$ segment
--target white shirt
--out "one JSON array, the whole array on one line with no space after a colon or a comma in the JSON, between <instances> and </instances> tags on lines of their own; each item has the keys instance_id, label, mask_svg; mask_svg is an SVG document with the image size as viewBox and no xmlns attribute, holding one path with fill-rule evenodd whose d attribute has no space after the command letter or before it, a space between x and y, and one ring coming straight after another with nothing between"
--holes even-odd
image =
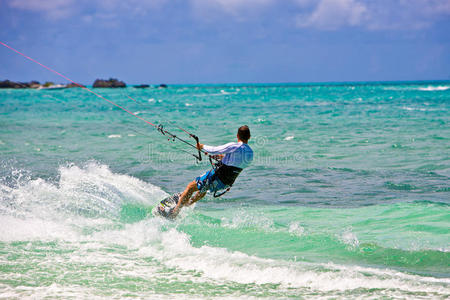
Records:
<instances>
[{"instance_id":1,"label":"white shirt","mask_svg":"<svg viewBox=\"0 0 450 300\"><path fill-rule=\"evenodd\" d=\"M249 145L245 143L241 142L231 142L233 143L228 143L224 145L214 147L214 146L203 145L203 150L210 154L225 154L224 158L222 159L222 163L226 165L233 166L240 168L244 168L248 166L252 162L253 158L253 152Z\"/></svg>"}]
</instances>

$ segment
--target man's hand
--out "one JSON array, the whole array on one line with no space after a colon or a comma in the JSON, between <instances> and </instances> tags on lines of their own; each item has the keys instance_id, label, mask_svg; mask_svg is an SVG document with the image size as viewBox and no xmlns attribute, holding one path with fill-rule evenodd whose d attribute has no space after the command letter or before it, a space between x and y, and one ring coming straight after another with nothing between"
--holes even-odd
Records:
<instances>
[{"instance_id":1,"label":"man's hand","mask_svg":"<svg viewBox=\"0 0 450 300\"><path fill-rule=\"evenodd\" d=\"M226 155L222 154L216 154L218 155L213 155L211 156L213 159L220 160Z\"/></svg>"},{"instance_id":2,"label":"man's hand","mask_svg":"<svg viewBox=\"0 0 450 300\"><path fill-rule=\"evenodd\" d=\"M197 148L198 150L202 150L204 145L205 144L197 143Z\"/></svg>"}]
</instances>

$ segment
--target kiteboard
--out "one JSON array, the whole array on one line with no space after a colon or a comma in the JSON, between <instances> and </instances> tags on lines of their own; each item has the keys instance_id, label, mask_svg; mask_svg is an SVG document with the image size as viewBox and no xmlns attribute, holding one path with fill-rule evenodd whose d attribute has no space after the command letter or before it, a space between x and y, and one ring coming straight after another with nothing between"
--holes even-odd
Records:
<instances>
[{"instance_id":1,"label":"kiteboard","mask_svg":"<svg viewBox=\"0 0 450 300\"><path fill-rule=\"evenodd\" d=\"M163 217L167 219L172 219L176 217L172 214L172 213L178 202L181 193L177 193L163 199L154 209L153 207L152 214L155 216L159 216Z\"/></svg>"}]
</instances>

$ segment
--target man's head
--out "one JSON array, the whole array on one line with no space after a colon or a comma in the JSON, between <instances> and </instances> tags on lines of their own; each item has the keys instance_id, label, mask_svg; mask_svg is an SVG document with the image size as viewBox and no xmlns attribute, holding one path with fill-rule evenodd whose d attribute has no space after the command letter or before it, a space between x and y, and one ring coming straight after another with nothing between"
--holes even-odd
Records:
<instances>
[{"instance_id":1,"label":"man's head","mask_svg":"<svg viewBox=\"0 0 450 300\"><path fill-rule=\"evenodd\" d=\"M237 134L237 138L241 141L245 143L247 143L251 136L249 127L246 125L242 125L244 126L239 127Z\"/></svg>"}]
</instances>

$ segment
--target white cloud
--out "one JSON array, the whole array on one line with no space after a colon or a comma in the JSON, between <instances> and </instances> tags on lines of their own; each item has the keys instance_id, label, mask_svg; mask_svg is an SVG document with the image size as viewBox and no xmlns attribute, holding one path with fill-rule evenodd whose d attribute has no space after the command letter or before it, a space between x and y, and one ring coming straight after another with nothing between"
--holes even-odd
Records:
<instances>
[{"instance_id":1,"label":"white cloud","mask_svg":"<svg viewBox=\"0 0 450 300\"><path fill-rule=\"evenodd\" d=\"M258 6L263 6L269 4L273 2L273 0L193 0L194 4L199 5L207 6L208 5L221 7L225 11L231 13L236 13L242 9L254 8Z\"/></svg>"},{"instance_id":2,"label":"white cloud","mask_svg":"<svg viewBox=\"0 0 450 300\"><path fill-rule=\"evenodd\" d=\"M267 27L272 20L278 20L282 19L288 23L294 22L299 28L313 28L321 30L337 30L347 27L357 27L370 30L418 30L427 28L450 16L450 0L303 0L186 0L173 2L182 8L190 9L186 13L188 20L193 15L198 20L205 20L212 23L223 17L227 22L246 21L251 22L263 18ZM3 0L9 7L19 10L26 10L41 14L49 20L56 21L70 17L77 16L85 23L98 22L102 24L120 24L121 17L128 16L146 15L156 12L161 8L169 4L172 0Z\"/></svg>"},{"instance_id":3,"label":"white cloud","mask_svg":"<svg viewBox=\"0 0 450 300\"><path fill-rule=\"evenodd\" d=\"M314 28L324 30L337 30L343 27L351 26L365 28L371 30L418 30L431 26L440 19L450 16L450 0L376 0L372 1L352 0L321 0L317 1L307 0L293 0L297 5L299 11L297 15L296 22L297 26L303 28Z\"/></svg>"},{"instance_id":4,"label":"white cloud","mask_svg":"<svg viewBox=\"0 0 450 300\"><path fill-rule=\"evenodd\" d=\"M374 3L370 6L371 13L370 18L367 23L367 28L374 30L389 30L393 29L408 30L414 30L423 29L431 26L439 20L439 19L446 18L450 15L450 0L411 0L407 1L403 0L395 1L379 0L378 2Z\"/></svg>"},{"instance_id":5,"label":"white cloud","mask_svg":"<svg viewBox=\"0 0 450 300\"><path fill-rule=\"evenodd\" d=\"M249 16L257 14L270 5L277 2L274 0L190 0L195 14L200 17L208 19L212 19L218 14L223 14L230 15L238 19L242 20Z\"/></svg>"},{"instance_id":6,"label":"white cloud","mask_svg":"<svg viewBox=\"0 0 450 300\"><path fill-rule=\"evenodd\" d=\"M13 8L38 12L44 13L49 19L57 20L62 19L72 14L75 1L73 0L19 0L9 0L9 6Z\"/></svg>"},{"instance_id":7,"label":"white cloud","mask_svg":"<svg viewBox=\"0 0 450 300\"><path fill-rule=\"evenodd\" d=\"M85 10L95 11L94 15L108 15L116 17L121 14L136 15L144 15L150 11L161 7L170 0L96 0L9 0L7 2L11 8L31 11L44 14L48 19L55 20L63 19L74 15ZM89 16L82 16L81 19L88 19L93 16L87 15Z\"/></svg>"},{"instance_id":8,"label":"white cloud","mask_svg":"<svg viewBox=\"0 0 450 300\"><path fill-rule=\"evenodd\" d=\"M100 11L104 12L104 11L120 13L125 13L135 15L144 15L150 11L161 7L166 4L170 0L107 0L109 1L101 0L91 0L90 3L93 3Z\"/></svg>"},{"instance_id":9,"label":"white cloud","mask_svg":"<svg viewBox=\"0 0 450 300\"><path fill-rule=\"evenodd\" d=\"M310 15L300 14L297 18L296 22L299 27L314 27L319 29L334 30L346 26L357 26L362 24L368 19L368 11L365 5L354 0L321 0ZM301 3L304 4L304 0Z\"/></svg>"},{"instance_id":10,"label":"white cloud","mask_svg":"<svg viewBox=\"0 0 450 300\"><path fill-rule=\"evenodd\" d=\"M316 1L318 0L292 0L294 3L301 7L306 7L311 5L318 2Z\"/></svg>"}]
</instances>

